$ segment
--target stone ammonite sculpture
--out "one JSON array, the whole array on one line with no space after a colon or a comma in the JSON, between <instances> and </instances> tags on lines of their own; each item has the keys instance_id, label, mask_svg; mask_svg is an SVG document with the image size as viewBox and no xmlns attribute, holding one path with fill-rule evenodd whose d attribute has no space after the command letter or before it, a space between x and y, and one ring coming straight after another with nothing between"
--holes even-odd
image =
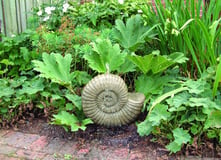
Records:
<instances>
[{"instance_id":1,"label":"stone ammonite sculpture","mask_svg":"<svg viewBox=\"0 0 221 160\"><path fill-rule=\"evenodd\" d=\"M98 75L94 78L87 84L83 90L82 95L82 104L83 110L86 116L90 118L96 123L101 125L110 126L119 126L130 123L132 121L137 117L141 110L145 97L142 93L129 93L126 85L122 78L119 77L119 76L107 73L107 74Z\"/></svg>"}]
</instances>

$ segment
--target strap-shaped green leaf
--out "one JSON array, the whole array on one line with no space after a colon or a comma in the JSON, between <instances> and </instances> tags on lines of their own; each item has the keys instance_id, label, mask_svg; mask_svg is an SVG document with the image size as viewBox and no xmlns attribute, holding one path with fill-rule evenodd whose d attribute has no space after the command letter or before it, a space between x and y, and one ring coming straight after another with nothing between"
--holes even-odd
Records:
<instances>
[{"instance_id":1,"label":"strap-shaped green leaf","mask_svg":"<svg viewBox=\"0 0 221 160\"><path fill-rule=\"evenodd\" d=\"M47 78L56 83L58 83L62 85L71 85L71 81L73 76L73 73L70 73L70 69L72 58L70 54L68 54L65 56L64 57L60 54L53 53L51 54L43 53L42 58L43 56L43 61L33 60L32 63L33 61L35 68L33 69L41 73L40 76L46 78Z\"/></svg>"}]
</instances>

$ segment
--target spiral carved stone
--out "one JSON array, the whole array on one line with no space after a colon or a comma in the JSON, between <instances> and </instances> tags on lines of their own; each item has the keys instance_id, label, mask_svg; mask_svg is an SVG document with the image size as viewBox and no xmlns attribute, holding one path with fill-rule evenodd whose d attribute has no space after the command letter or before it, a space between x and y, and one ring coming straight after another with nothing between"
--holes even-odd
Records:
<instances>
[{"instance_id":1,"label":"spiral carved stone","mask_svg":"<svg viewBox=\"0 0 221 160\"><path fill-rule=\"evenodd\" d=\"M96 123L103 125L110 126L119 126L130 123L132 121L137 117L141 110L145 97L142 93L128 93L127 87L124 81L119 76L111 74L102 74L104 75L99 75L94 78L87 84L83 90L82 95L82 102L83 110L86 116L90 118Z\"/></svg>"}]
</instances>

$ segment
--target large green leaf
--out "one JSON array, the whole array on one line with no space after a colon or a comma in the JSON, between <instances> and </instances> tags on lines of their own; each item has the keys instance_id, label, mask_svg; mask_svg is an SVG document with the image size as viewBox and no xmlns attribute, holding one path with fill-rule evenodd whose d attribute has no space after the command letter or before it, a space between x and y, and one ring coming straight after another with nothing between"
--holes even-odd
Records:
<instances>
[{"instance_id":1,"label":"large green leaf","mask_svg":"<svg viewBox=\"0 0 221 160\"><path fill-rule=\"evenodd\" d=\"M157 26L154 26L151 28L144 26L144 24L140 15L137 15L132 17L127 20L126 24L121 20L117 19L115 23L116 25L116 26L113 31L113 36L116 41L122 46L126 49L128 49L132 51L134 51L138 48L140 44L144 43L147 36L152 37L155 35L152 33L153 29Z\"/></svg>"},{"instance_id":2,"label":"large green leaf","mask_svg":"<svg viewBox=\"0 0 221 160\"><path fill-rule=\"evenodd\" d=\"M176 63L182 63L186 61L187 59L188 58L184 57L184 54L180 52L175 52L169 55L170 56L164 55L159 55L159 51L153 51L152 53L144 56L140 56L136 55L128 56L129 59L145 74L149 72L150 71L152 71L153 74L156 74L163 71L172 65Z\"/></svg>"},{"instance_id":3,"label":"large green leaf","mask_svg":"<svg viewBox=\"0 0 221 160\"><path fill-rule=\"evenodd\" d=\"M69 100L80 110L82 110L82 106L81 103L82 105L81 101L81 97L77 95L70 94L66 94L65 97Z\"/></svg>"},{"instance_id":4,"label":"large green leaf","mask_svg":"<svg viewBox=\"0 0 221 160\"><path fill-rule=\"evenodd\" d=\"M78 131L80 129L84 130L86 129L86 125L89 124L94 123L89 119L84 119L81 123L75 115L65 111L62 111L56 115L53 115L54 119L53 117L52 122L53 120L52 124L61 125L66 129L67 132L68 128L66 127L70 127L72 132Z\"/></svg>"},{"instance_id":5,"label":"large green leaf","mask_svg":"<svg viewBox=\"0 0 221 160\"><path fill-rule=\"evenodd\" d=\"M53 82L60 83L58 84L65 85L71 85L71 82L73 78L73 73L70 73L70 69L72 58L70 54L65 55L64 58L61 54L51 53L52 54L43 53L42 58L43 56L43 61L33 60L32 63L33 61L35 68L33 69L41 73L40 76L43 77L50 79Z\"/></svg>"},{"instance_id":6,"label":"large green leaf","mask_svg":"<svg viewBox=\"0 0 221 160\"><path fill-rule=\"evenodd\" d=\"M172 80L171 79L169 76L164 76L154 75L150 76L146 75L143 75L139 76L137 80L135 82L135 88L137 92L141 92L142 93L147 97L153 94L161 94L163 92L163 88L164 84L165 84Z\"/></svg>"},{"instance_id":7,"label":"large green leaf","mask_svg":"<svg viewBox=\"0 0 221 160\"><path fill-rule=\"evenodd\" d=\"M135 55L131 56L128 56L128 60L129 59L145 74L149 71L150 71L152 67L152 60L154 57L154 55L152 54L148 54L150 55L146 55L142 57L142 56Z\"/></svg>"},{"instance_id":8,"label":"large green leaf","mask_svg":"<svg viewBox=\"0 0 221 160\"><path fill-rule=\"evenodd\" d=\"M89 62L89 66L94 70L99 71L97 72L103 73L107 72L107 67L108 67L110 72L113 71L117 70L125 61L126 54L121 52L120 48L118 44L116 44L112 46L111 41L108 39L98 39L94 44L93 48L93 52L90 54L85 54L84 58Z\"/></svg>"}]
</instances>

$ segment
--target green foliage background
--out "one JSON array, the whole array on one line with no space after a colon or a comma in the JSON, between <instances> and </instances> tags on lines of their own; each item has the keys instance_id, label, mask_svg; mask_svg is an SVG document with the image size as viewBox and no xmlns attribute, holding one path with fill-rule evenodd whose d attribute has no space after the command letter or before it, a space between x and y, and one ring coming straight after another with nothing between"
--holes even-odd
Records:
<instances>
[{"instance_id":1,"label":"green foliage background","mask_svg":"<svg viewBox=\"0 0 221 160\"><path fill-rule=\"evenodd\" d=\"M220 84L221 80L220 31L220 15L221 1L212 0L204 6L201 0L196 3L192 0L186 0L186 4L181 0L173 1L165 0L165 8L160 0L156 0L156 10L147 2L142 1L125 0L122 5L116 0L107 0L80 4L74 1L68 1L69 7L67 12L62 12L63 0L53 4L55 8L47 21L44 21L45 16L48 16L46 12L39 16L37 12L53 5L46 4L34 9L32 20L36 20L33 26L15 37L3 37L0 46L0 126L15 125L20 119L31 115L48 117L52 124L63 126L66 131L86 130L86 125L94 123L84 115L81 104L81 90L96 74L109 72L123 76L130 90L144 93L146 100L142 111L146 116L143 122L138 117L137 130L140 136L154 135L157 140L164 139L163 144L172 153L176 153L187 145L192 145L195 139L199 143L205 139L215 139L219 146L221 142L221 88Z\"/></svg>"}]
</instances>

